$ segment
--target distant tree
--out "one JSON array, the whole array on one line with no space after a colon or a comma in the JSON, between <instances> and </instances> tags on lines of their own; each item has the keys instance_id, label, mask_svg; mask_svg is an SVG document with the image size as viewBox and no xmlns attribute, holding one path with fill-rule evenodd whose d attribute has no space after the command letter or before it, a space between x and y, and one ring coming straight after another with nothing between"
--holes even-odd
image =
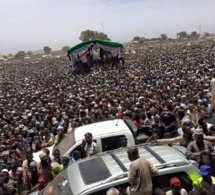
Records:
<instances>
[{"instance_id":1,"label":"distant tree","mask_svg":"<svg viewBox=\"0 0 215 195\"><path fill-rule=\"evenodd\" d=\"M139 41L141 38L142 37L136 36L133 38L133 41Z\"/></svg>"},{"instance_id":2,"label":"distant tree","mask_svg":"<svg viewBox=\"0 0 215 195\"><path fill-rule=\"evenodd\" d=\"M107 35L107 34L100 32L97 34L96 40L97 39L110 40L110 39Z\"/></svg>"},{"instance_id":3,"label":"distant tree","mask_svg":"<svg viewBox=\"0 0 215 195\"><path fill-rule=\"evenodd\" d=\"M97 39L101 39L110 40L110 39L107 35L107 34L100 32L89 30L84 30L86 31L82 31L79 38L81 41L87 41Z\"/></svg>"},{"instance_id":4,"label":"distant tree","mask_svg":"<svg viewBox=\"0 0 215 195\"><path fill-rule=\"evenodd\" d=\"M30 56L32 56L34 54L30 51L29 50L26 54Z\"/></svg>"},{"instance_id":5,"label":"distant tree","mask_svg":"<svg viewBox=\"0 0 215 195\"><path fill-rule=\"evenodd\" d=\"M169 41L173 41L175 39L169 38L168 39Z\"/></svg>"},{"instance_id":6,"label":"distant tree","mask_svg":"<svg viewBox=\"0 0 215 195\"><path fill-rule=\"evenodd\" d=\"M98 32L97 31L87 30L86 31L82 31L79 38L81 41L86 41L96 39L96 36Z\"/></svg>"},{"instance_id":7,"label":"distant tree","mask_svg":"<svg viewBox=\"0 0 215 195\"><path fill-rule=\"evenodd\" d=\"M168 38L166 34L161 34L160 36L162 40L167 40Z\"/></svg>"},{"instance_id":8,"label":"distant tree","mask_svg":"<svg viewBox=\"0 0 215 195\"><path fill-rule=\"evenodd\" d=\"M160 40L160 38L151 38L150 41L155 41Z\"/></svg>"},{"instance_id":9,"label":"distant tree","mask_svg":"<svg viewBox=\"0 0 215 195\"><path fill-rule=\"evenodd\" d=\"M144 43L147 39L145 37L141 37L138 42L140 43Z\"/></svg>"},{"instance_id":10,"label":"distant tree","mask_svg":"<svg viewBox=\"0 0 215 195\"><path fill-rule=\"evenodd\" d=\"M24 58L26 54L25 51L20 51L15 54L15 58L19 59L23 59Z\"/></svg>"},{"instance_id":11,"label":"distant tree","mask_svg":"<svg viewBox=\"0 0 215 195\"><path fill-rule=\"evenodd\" d=\"M46 45L43 49L45 54L50 54L51 50L52 49L47 46Z\"/></svg>"},{"instance_id":12,"label":"distant tree","mask_svg":"<svg viewBox=\"0 0 215 195\"><path fill-rule=\"evenodd\" d=\"M189 34L188 35L187 33L186 38L194 38Z\"/></svg>"},{"instance_id":13,"label":"distant tree","mask_svg":"<svg viewBox=\"0 0 215 195\"><path fill-rule=\"evenodd\" d=\"M9 55L8 53L8 56L9 58L14 56L10 53Z\"/></svg>"},{"instance_id":14,"label":"distant tree","mask_svg":"<svg viewBox=\"0 0 215 195\"><path fill-rule=\"evenodd\" d=\"M190 34L192 38L196 38L200 36L199 35L196 31L192 31L194 32L190 32L192 33Z\"/></svg>"},{"instance_id":15,"label":"distant tree","mask_svg":"<svg viewBox=\"0 0 215 195\"><path fill-rule=\"evenodd\" d=\"M70 47L68 46L64 46L62 49L63 53L66 53L67 51Z\"/></svg>"},{"instance_id":16,"label":"distant tree","mask_svg":"<svg viewBox=\"0 0 215 195\"><path fill-rule=\"evenodd\" d=\"M9 58L5 55L1 56L6 59L7 59Z\"/></svg>"},{"instance_id":17,"label":"distant tree","mask_svg":"<svg viewBox=\"0 0 215 195\"><path fill-rule=\"evenodd\" d=\"M177 38L186 38L187 36L187 32L186 31L182 31L178 33L177 34Z\"/></svg>"},{"instance_id":18,"label":"distant tree","mask_svg":"<svg viewBox=\"0 0 215 195\"><path fill-rule=\"evenodd\" d=\"M211 36L210 35L210 33L206 32L204 32L204 36L207 37Z\"/></svg>"}]
</instances>

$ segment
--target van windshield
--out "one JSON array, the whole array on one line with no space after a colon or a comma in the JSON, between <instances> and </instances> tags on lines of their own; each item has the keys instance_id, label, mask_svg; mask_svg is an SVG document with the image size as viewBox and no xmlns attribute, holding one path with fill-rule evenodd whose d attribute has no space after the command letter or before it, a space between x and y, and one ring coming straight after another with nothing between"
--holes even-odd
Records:
<instances>
[{"instance_id":1,"label":"van windshield","mask_svg":"<svg viewBox=\"0 0 215 195\"><path fill-rule=\"evenodd\" d=\"M73 193L70 186L69 182L68 173L68 168L66 168L57 175L56 176L52 181L48 183L46 187L38 194L42 195L40 194L47 195L60 195L58 194L65 195L73 195Z\"/></svg>"},{"instance_id":2,"label":"van windshield","mask_svg":"<svg viewBox=\"0 0 215 195\"><path fill-rule=\"evenodd\" d=\"M59 150L62 155L66 153L75 143L75 135L73 130L72 132L68 133L66 137L58 144L54 146L53 151L54 154L55 149L59 149Z\"/></svg>"}]
</instances>

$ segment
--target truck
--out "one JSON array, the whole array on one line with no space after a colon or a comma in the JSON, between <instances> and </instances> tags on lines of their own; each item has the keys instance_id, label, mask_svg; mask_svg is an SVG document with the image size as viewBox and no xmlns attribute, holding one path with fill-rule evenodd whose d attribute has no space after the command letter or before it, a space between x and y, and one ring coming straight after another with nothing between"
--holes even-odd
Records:
<instances>
[{"instance_id":1,"label":"truck","mask_svg":"<svg viewBox=\"0 0 215 195\"><path fill-rule=\"evenodd\" d=\"M61 154L61 155L66 154L73 155L73 150L78 150L82 152L81 148L85 133L89 132L92 133L93 141L97 143L100 147L102 152L119 148L120 138L125 137L127 138L127 146L133 146L138 144L143 143L149 138L145 133L137 128L130 119L114 119L116 120L111 120L94 123L83 126L76 128L69 133L67 135L59 144L55 144L48 148L50 151L51 156L57 148ZM42 151L38 151L40 152L34 153L34 161L40 162L39 155Z\"/></svg>"}]
</instances>

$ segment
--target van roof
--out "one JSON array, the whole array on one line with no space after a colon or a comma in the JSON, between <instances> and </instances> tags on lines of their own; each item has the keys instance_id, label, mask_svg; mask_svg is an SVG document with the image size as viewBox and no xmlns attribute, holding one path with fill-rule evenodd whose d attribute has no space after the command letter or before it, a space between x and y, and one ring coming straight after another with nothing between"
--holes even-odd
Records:
<instances>
[{"instance_id":1,"label":"van roof","mask_svg":"<svg viewBox=\"0 0 215 195\"><path fill-rule=\"evenodd\" d=\"M81 160L72 164L68 168L68 175L72 176L69 178L71 187L74 194L78 194L86 190L99 185L105 182L110 182L112 178L120 176L124 174L129 170L130 162L127 156L127 148L122 148L124 149L119 149L107 152L104 152L89 158ZM153 165L159 168L159 174L161 174L166 168L171 167L179 167L191 164L185 157L183 153L182 153L177 149L173 147L165 145L166 146L149 146L144 144L138 146L139 154L143 157L150 161ZM99 166L95 166L98 164Z\"/></svg>"},{"instance_id":2,"label":"van roof","mask_svg":"<svg viewBox=\"0 0 215 195\"><path fill-rule=\"evenodd\" d=\"M102 134L110 134L115 132L130 131L128 127L122 119L114 119L116 120L112 120L95 123L79 127L75 129L75 136L76 142L82 140L83 140L85 133L89 132L92 133L93 137L96 137L101 135Z\"/></svg>"}]
</instances>

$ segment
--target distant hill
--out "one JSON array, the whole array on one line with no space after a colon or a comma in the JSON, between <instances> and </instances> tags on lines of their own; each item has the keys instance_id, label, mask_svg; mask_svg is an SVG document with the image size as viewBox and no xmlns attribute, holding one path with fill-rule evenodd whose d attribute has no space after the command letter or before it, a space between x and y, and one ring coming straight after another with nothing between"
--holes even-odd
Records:
<instances>
[{"instance_id":1,"label":"distant hill","mask_svg":"<svg viewBox=\"0 0 215 195\"><path fill-rule=\"evenodd\" d=\"M34 54L32 55L44 54L44 50L39 50L31 52Z\"/></svg>"},{"instance_id":2,"label":"distant hill","mask_svg":"<svg viewBox=\"0 0 215 195\"><path fill-rule=\"evenodd\" d=\"M62 50L57 50L59 51L53 51L50 53L54 56L66 56L66 53L62 52Z\"/></svg>"},{"instance_id":3,"label":"distant hill","mask_svg":"<svg viewBox=\"0 0 215 195\"><path fill-rule=\"evenodd\" d=\"M66 56L66 54L65 54L60 50L58 51L51 51L51 55L58 56L56 55L60 56L65 55ZM34 54L32 55L41 55L45 54L44 51L45 50L39 50L31 52Z\"/></svg>"}]
</instances>

